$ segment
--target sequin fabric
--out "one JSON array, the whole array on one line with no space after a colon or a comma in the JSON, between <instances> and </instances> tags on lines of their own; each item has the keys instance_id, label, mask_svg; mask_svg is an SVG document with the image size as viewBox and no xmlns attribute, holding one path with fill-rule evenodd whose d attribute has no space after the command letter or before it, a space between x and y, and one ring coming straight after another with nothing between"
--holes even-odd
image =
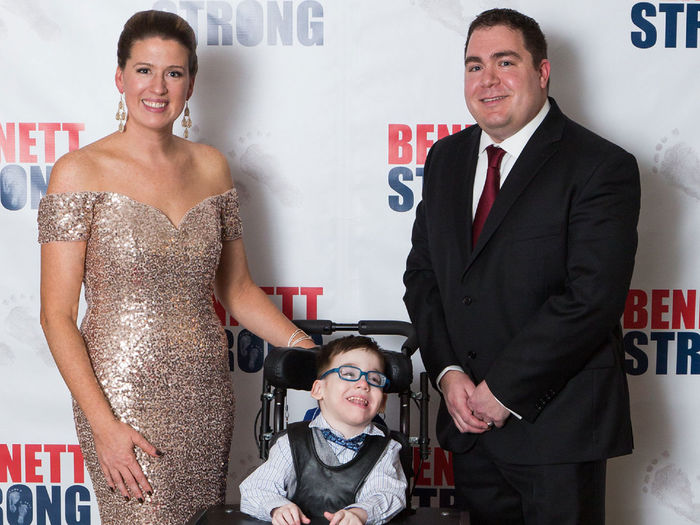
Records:
<instances>
[{"instance_id":1,"label":"sequin fabric","mask_svg":"<svg viewBox=\"0 0 700 525\"><path fill-rule=\"evenodd\" d=\"M183 525L198 508L223 502L233 422L234 400L228 365L226 337L212 304L213 284L223 242L241 237L241 226L235 189L203 200L187 212L177 227L158 209L117 193L91 192L48 194L41 201L38 214L39 242L86 241L84 284L87 309L80 328L97 378L116 416L142 433L164 456L155 459L137 450L137 459L155 491L143 504L111 492L100 469L89 424L74 401L73 406L78 437L96 495L103 525Z\"/></svg>"}]
</instances>

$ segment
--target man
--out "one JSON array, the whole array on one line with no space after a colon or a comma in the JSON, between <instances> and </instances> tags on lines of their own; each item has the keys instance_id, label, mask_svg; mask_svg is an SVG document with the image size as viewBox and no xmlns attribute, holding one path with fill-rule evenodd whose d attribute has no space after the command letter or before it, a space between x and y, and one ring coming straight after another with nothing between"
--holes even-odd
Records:
<instances>
[{"instance_id":1,"label":"man","mask_svg":"<svg viewBox=\"0 0 700 525\"><path fill-rule=\"evenodd\" d=\"M470 511L473 525L492 524L604 524L605 459L632 452L632 435L619 323L633 270L640 191L637 163L631 155L568 119L547 95L550 70L544 35L534 20L510 9L493 9L480 14L469 28L465 52L465 100L476 125L436 142L425 161L423 200L418 207L405 276L405 304L417 330L424 365L442 397L437 423L438 440L443 448L453 451L457 503Z\"/></svg>"}]
</instances>

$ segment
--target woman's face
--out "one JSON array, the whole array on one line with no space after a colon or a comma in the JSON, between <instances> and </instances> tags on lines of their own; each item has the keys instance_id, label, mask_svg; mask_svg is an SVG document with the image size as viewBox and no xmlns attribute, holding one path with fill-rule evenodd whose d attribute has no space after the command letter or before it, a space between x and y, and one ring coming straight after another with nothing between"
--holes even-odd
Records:
<instances>
[{"instance_id":1,"label":"woman's face","mask_svg":"<svg viewBox=\"0 0 700 525\"><path fill-rule=\"evenodd\" d=\"M186 48L175 40L152 37L135 41L132 46L130 58L126 62L124 69L118 68L115 77L116 84L120 92L124 94L128 110L127 126L141 126L151 129L163 129L172 130L172 125L182 111L186 101L192 94L194 82L188 71L188 53Z\"/></svg>"}]
</instances>

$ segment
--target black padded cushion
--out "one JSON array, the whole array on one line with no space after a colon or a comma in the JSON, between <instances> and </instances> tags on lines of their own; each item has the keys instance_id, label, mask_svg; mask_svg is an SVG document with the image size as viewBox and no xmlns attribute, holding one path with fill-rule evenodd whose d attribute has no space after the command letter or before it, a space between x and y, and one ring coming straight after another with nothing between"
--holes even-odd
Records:
<instances>
[{"instance_id":1,"label":"black padded cushion","mask_svg":"<svg viewBox=\"0 0 700 525\"><path fill-rule=\"evenodd\" d=\"M273 386L299 390L310 390L316 377L316 360L317 348L308 349L302 348L271 347L264 363L264 377ZM387 393L397 393L407 390L411 384L413 379L411 359L398 352L383 351L386 361L385 373L389 379L390 383Z\"/></svg>"}]
</instances>

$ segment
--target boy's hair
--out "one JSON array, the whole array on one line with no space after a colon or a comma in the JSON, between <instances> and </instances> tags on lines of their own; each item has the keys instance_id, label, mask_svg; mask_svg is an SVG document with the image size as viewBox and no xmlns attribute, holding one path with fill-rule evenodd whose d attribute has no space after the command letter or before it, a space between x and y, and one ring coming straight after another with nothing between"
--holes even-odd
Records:
<instances>
[{"instance_id":1,"label":"boy's hair","mask_svg":"<svg viewBox=\"0 0 700 525\"><path fill-rule=\"evenodd\" d=\"M386 361L382 351L378 344L371 337L350 335L333 340L322 346L319 351L317 357L317 374L319 376L329 368L334 357L341 354L357 349L363 349L377 356L380 362L381 370L378 372L384 372Z\"/></svg>"}]
</instances>

